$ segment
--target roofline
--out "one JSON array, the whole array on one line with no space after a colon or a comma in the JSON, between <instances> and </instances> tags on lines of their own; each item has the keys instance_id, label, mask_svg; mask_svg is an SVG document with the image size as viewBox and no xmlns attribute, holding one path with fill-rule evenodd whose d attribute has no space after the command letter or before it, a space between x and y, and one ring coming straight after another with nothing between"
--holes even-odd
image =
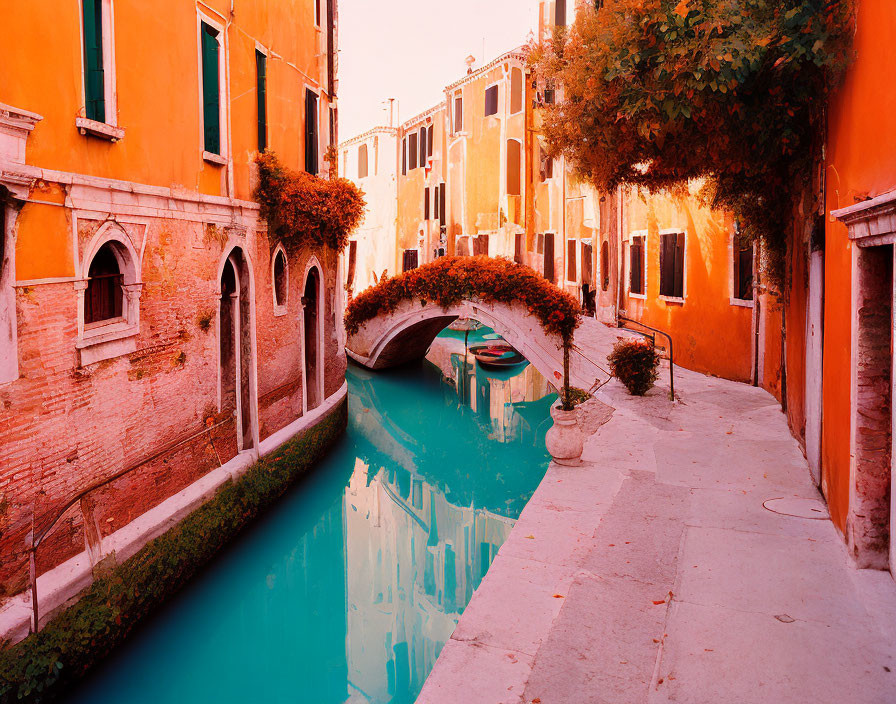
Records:
<instances>
[{"instance_id":1,"label":"roofline","mask_svg":"<svg viewBox=\"0 0 896 704\"><path fill-rule=\"evenodd\" d=\"M336 146L339 148L363 141L370 137L381 133L397 135L399 128L395 127L377 126L355 136L341 142Z\"/></svg>"}]
</instances>

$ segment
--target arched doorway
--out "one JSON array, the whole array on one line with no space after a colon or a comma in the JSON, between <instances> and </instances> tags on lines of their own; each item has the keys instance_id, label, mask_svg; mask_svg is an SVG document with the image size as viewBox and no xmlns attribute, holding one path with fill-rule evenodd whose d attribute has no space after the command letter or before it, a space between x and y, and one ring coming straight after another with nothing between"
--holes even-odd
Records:
<instances>
[{"instance_id":1,"label":"arched doorway","mask_svg":"<svg viewBox=\"0 0 896 704\"><path fill-rule=\"evenodd\" d=\"M233 412L236 421L237 449L241 451L255 447L255 422L253 348L251 331L252 301L249 267L241 250L236 247L225 261L220 280L219 321L219 350L220 410Z\"/></svg>"},{"instance_id":2,"label":"arched doorway","mask_svg":"<svg viewBox=\"0 0 896 704\"><path fill-rule=\"evenodd\" d=\"M303 361L304 367L304 407L305 413L319 406L323 398L323 312L322 307L323 297L322 280L318 266L314 264L309 268L306 277L302 300Z\"/></svg>"}]
</instances>

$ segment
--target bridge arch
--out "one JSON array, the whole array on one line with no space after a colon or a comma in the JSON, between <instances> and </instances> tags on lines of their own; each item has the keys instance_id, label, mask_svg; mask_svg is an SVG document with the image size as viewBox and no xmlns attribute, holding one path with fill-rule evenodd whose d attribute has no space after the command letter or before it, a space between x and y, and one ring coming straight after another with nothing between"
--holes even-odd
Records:
<instances>
[{"instance_id":1,"label":"bridge arch","mask_svg":"<svg viewBox=\"0 0 896 704\"><path fill-rule=\"evenodd\" d=\"M562 339L558 336L546 333L538 320L523 305L465 300L446 308L434 302L404 301L391 313L383 313L361 324L357 332L348 336L345 352L355 361L366 368L374 370L390 368L423 358L438 333L460 316L473 318L492 328L525 356L528 361L546 378L558 388L561 384L563 365ZM585 370L573 366L570 371L571 385L588 389L594 382L594 378L589 379Z\"/></svg>"}]
</instances>

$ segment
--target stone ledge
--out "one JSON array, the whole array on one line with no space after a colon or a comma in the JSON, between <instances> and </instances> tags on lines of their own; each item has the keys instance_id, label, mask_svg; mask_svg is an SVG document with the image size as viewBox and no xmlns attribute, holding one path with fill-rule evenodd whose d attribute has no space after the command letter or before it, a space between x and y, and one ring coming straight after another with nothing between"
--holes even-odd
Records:
<instances>
[{"instance_id":1,"label":"stone ledge","mask_svg":"<svg viewBox=\"0 0 896 704\"><path fill-rule=\"evenodd\" d=\"M125 132L123 128L98 121L81 117L77 117L75 123L81 135L88 135L102 139L108 140L114 143L124 138Z\"/></svg>"}]
</instances>

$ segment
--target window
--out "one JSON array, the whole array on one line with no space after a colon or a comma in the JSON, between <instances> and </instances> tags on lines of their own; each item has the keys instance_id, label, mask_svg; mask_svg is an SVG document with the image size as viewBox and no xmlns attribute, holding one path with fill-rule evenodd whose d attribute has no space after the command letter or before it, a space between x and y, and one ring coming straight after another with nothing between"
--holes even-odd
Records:
<instances>
[{"instance_id":1,"label":"window","mask_svg":"<svg viewBox=\"0 0 896 704\"><path fill-rule=\"evenodd\" d=\"M540 161L540 180L543 182L549 179L553 178L553 159L546 154L541 147L539 147Z\"/></svg>"},{"instance_id":2,"label":"window","mask_svg":"<svg viewBox=\"0 0 896 704\"><path fill-rule=\"evenodd\" d=\"M259 152L264 152L267 146L266 100L266 55L257 49L255 53L256 59L256 87L257 109L257 147Z\"/></svg>"},{"instance_id":3,"label":"window","mask_svg":"<svg viewBox=\"0 0 896 704\"><path fill-rule=\"evenodd\" d=\"M318 95L309 89L306 89L305 100L305 169L309 174L317 175L319 170L318 143Z\"/></svg>"},{"instance_id":4,"label":"window","mask_svg":"<svg viewBox=\"0 0 896 704\"><path fill-rule=\"evenodd\" d=\"M485 116L497 114L498 110L498 85L494 85L487 88L485 92Z\"/></svg>"},{"instance_id":5,"label":"window","mask_svg":"<svg viewBox=\"0 0 896 704\"><path fill-rule=\"evenodd\" d=\"M506 184L507 194L517 196L521 195L521 143L516 140L507 140L506 170Z\"/></svg>"},{"instance_id":6,"label":"window","mask_svg":"<svg viewBox=\"0 0 896 704\"><path fill-rule=\"evenodd\" d=\"M456 94L454 102L454 131L455 133L463 131L463 99L461 94Z\"/></svg>"},{"instance_id":7,"label":"window","mask_svg":"<svg viewBox=\"0 0 896 704\"><path fill-rule=\"evenodd\" d=\"M413 170L417 168L418 140L418 135L416 133L409 135L408 142L408 158L409 164L408 166L409 170Z\"/></svg>"},{"instance_id":8,"label":"window","mask_svg":"<svg viewBox=\"0 0 896 704\"><path fill-rule=\"evenodd\" d=\"M418 267L418 250L414 249L410 249L408 250L404 250L403 255L402 271L404 272Z\"/></svg>"},{"instance_id":9,"label":"window","mask_svg":"<svg viewBox=\"0 0 896 704\"><path fill-rule=\"evenodd\" d=\"M556 101L556 95L555 88L553 82L548 82L545 87L543 101L546 104L554 104Z\"/></svg>"},{"instance_id":10,"label":"window","mask_svg":"<svg viewBox=\"0 0 896 704\"><path fill-rule=\"evenodd\" d=\"M343 163L342 174L347 177L348 173L348 151L343 151Z\"/></svg>"},{"instance_id":11,"label":"window","mask_svg":"<svg viewBox=\"0 0 896 704\"><path fill-rule=\"evenodd\" d=\"M644 295L645 291L644 272L644 236L632 236L629 246L629 288L630 294L639 295Z\"/></svg>"},{"instance_id":12,"label":"window","mask_svg":"<svg viewBox=\"0 0 896 704\"><path fill-rule=\"evenodd\" d=\"M428 147L427 130L425 126L420 128L419 133L419 139L420 167L425 167L428 159Z\"/></svg>"},{"instance_id":13,"label":"window","mask_svg":"<svg viewBox=\"0 0 896 704\"><path fill-rule=\"evenodd\" d=\"M317 27L321 27L322 8L321 6L322 0L315 0L315 24Z\"/></svg>"},{"instance_id":14,"label":"window","mask_svg":"<svg viewBox=\"0 0 896 704\"><path fill-rule=\"evenodd\" d=\"M357 241L353 240L349 242L349 254L347 278L347 287L353 287L356 269L357 255Z\"/></svg>"},{"instance_id":15,"label":"window","mask_svg":"<svg viewBox=\"0 0 896 704\"><path fill-rule=\"evenodd\" d=\"M427 186L424 190L424 220L430 220L431 211L430 208L430 190Z\"/></svg>"},{"instance_id":16,"label":"window","mask_svg":"<svg viewBox=\"0 0 896 704\"><path fill-rule=\"evenodd\" d=\"M366 144L361 144L358 149L358 178L366 178L368 175L368 148Z\"/></svg>"},{"instance_id":17,"label":"window","mask_svg":"<svg viewBox=\"0 0 896 704\"><path fill-rule=\"evenodd\" d=\"M427 137L428 143L427 150L427 154L430 159L433 157L434 139L434 125L430 125L427 131Z\"/></svg>"},{"instance_id":18,"label":"window","mask_svg":"<svg viewBox=\"0 0 896 704\"><path fill-rule=\"evenodd\" d=\"M274 300L275 310L279 308L285 308L287 302L288 290L288 282L287 263L285 253L281 247L275 254L273 272L273 278Z\"/></svg>"},{"instance_id":19,"label":"window","mask_svg":"<svg viewBox=\"0 0 896 704\"><path fill-rule=\"evenodd\" d=\"M572 282L577 281L577 242L573 239L567 239L567 266L566 277L567 281Z\"/></svg>"},{"instance_id":20,"label":"window","mask_svg":"<svg viewBox=\"0 0 896 704\"><path fill-rule=\"evenodd\" d=\"M106 243L97 252L90 264L85 298L84 319L85 325L90 325L121 318L123 314L123 277L118 259L111 243Z\"/></svg>"},{"instance_id":21,"label":"window","mask_svg":"<svg viewBox=\"0 0 896 704\"><path fill-rule=\"evenodd\" d=\"M660 268L660 295L665 297L683 299L685 233L666 233L661 235Z\"/></svg>"},{"instance_id":22,"label":"window","mask_svg":"<svg viewBox=\"0 0 896 704\"><path fill-rule=\"evenodd\" d=\"M86 118L100 122L106 122L106 89L105 72L103 12L103 0L82 0L83 37L84 41L84 62L85 100Z\"/></svg>"},{"instance_id":23,"label":"window","mask_svg":"<svg viewBox=\"0 0 896 704\"><path fill-rule=\"evenodd\" d=\"M542 254L544 250L544 235L540 232L536 237L536 253Z\"/></svg>"},{"instance_id":24,"label":"window","mask_svg":"<svg viewBox=\"0 0 896 704\"><path fill-rule=\"evenodd\" d=\"M440 183L438 189L439 196L438 203L438 215L440 226L444 227L446 223L446 183Z\"/></svg>"},{"instance_id":25,"label":"window","mask_svg":"<svg viewBox=\"0 0 896 704\"><path fill-rule=\"evenodd\" d=\"M609 249L608 242L604 241L601 246L601 260L600 264L601 268L600 275L601 273L601 287L603 291L608 291L610 281L609 262Z\"/></svg>"},{"instance_id":26,"label":"window","mask_svg":"<svg viewBox=\"0 0 896 704\"><path fill-rule=\"evenodd\" d=\"M408 149L407 138L402 140L402 175L407 175L407 163Z\"/></svg>"},{"instance_id":27,"label":"window","mask_svg":"<svg viewBox=\"0 0 896 704\"><path fill-rule=\"evenodd\" d=\"M511 69L510 92L510 110L511 114L515 114L521 112L523 108L523 77L522 70L518 68Z\"/></svg>"},{"instance_id":28,"label":"window","mask_svg":"<svg viewBox=\"0 0 896 704\"><path fill-rule=\"evenodd\" d=\"M555 0L555 26L562 27L567 25L567 4L566 0Z\"/></svg>"},{"instance_id":29,"label":"window","mask_svg":"<svg viewBox=\"0 0 896 704\"><path fill-rule=\"evenodd\" d=\"M753 249L751 245L742 246L735 237L733 244L734 259L733 260L734 283L733 296L736 300L753 301Z\"/></svg>"},{"instance_id":30,"label":"window","mask_svg":"<svg viewBox=\"0 0 896 704\"><path fill-rule=\"evenodd\" d=\"M374 168L373 172L375 176L378 172L378 155L379 151L378 146L378 136L374 136Z\"/></svg>"},{"instance_id":31,"label":"window","mask_svg":"<svg viewBox=\"0 0 896 704\"><path fill-rule=\"evenodd\" d=\"M489 255L489 235L479 235L473 239L473 255Z\"/></svg>"},{"instance_id":32,"label":"window","mask_svg":"<svg viewBox=\"0 0 896 704\"><path fill-rule=\"evenodd\" d=\"M214 154L221 154L220 76L219 38L219 31L203 21L201 27L203 105L204 151Z\"/></svg>"},{"instance_id":33,"label":"window","mask_svg":"<svg viewBox=\"0 0 896 704\"><path fill-rule=\"evenodd\" d=\"M440 208L440 190L438 185L433 188L433 218L438 219Z\"/></svg>"}]
</instances>

